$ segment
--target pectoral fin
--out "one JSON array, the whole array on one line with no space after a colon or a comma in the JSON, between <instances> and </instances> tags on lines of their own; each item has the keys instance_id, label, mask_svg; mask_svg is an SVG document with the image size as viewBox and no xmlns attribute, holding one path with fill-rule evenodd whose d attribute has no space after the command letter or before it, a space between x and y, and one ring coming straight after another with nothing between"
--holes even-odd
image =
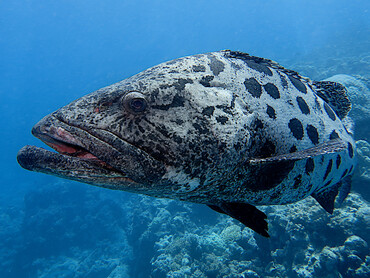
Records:
<instances>
[{"instance_id":1,"label":"pectoral fin","mask_svg":"<svg viewBox=\"0 0 370 278\"><path fill-rule=\"evenodd\" d=\"M327 142L317 145L314 147L300 151L298 151L291 153L264 158L258 158L250 159L248 163L254 164L269 163L273 163L285 161L296 161L309 158L327 154L340 152L348 149L347 143L340 139L334 139Z\"/></svg>"},{"instance_id":2,"label":"pectoral fin","mask_svg":"<svg viewBox=\"0 0 370 278\"><path fill-rule=\"evenodd\" d=\"M269 237L268 230L268 225L266 220L267 218L266 214L259 210L254 206L249 204L241 203L223 203L219 205L207 205L212 209L220 213L226 214L239 221L246 226L250 228L261 235L265 237Z\"/></svg>"}]
</instances>

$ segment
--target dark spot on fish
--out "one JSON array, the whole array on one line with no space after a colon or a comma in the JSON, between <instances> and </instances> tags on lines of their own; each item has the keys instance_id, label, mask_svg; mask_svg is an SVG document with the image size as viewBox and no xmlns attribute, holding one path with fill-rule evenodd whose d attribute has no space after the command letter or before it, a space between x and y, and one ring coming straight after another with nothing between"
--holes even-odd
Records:
<instances>
[{"instance_id":1,"label":"dark spot on fish","mask_svg":"<svg viewBox=\"0 0 370 278\"><path fill-rule=\"evenodd\" d=\"M154 102L156 98L157 100L159 93L159 89L157 88L153 90L151 94L151 101Z\"/></svg>"},{"instance_id":2,"label":"dark spot on fish","mask_svg":"<svg viewBox=\"0 0 370 278\"><path fill-rule=\"evenodd\" d=\"M315 94L315 106L316 110L321 111L322 111L321 106L318 100L318 98Z\"/></svg>"},{"instance_id":3,"label":"dark spot on fish","mask_svg":"<svg viewBox=\"0 0 370 278\"><path fill-rule=\"evenodd\" d=\"M162 110L169 110L170 108L177 107L183 107L185 102L185 98L177 94L173 97L173 98L172 102L170 104L162 105L152 105L152 108Z\"/></svg>"},{"instance_id":4,"label":"dark spot on fish","mask_svg":"<svg viewBox=\"0 0 370 278\"><path fill-rule=\"evenodd\" d=\"M140 125L137 125L138 130L142 133L145 133L146 130Z\"/></svg>"},{"instance_id":5,"label":"dark spot on fish","mask_svg":"<svg viewBox=\"0 0 370 278\"><path fill-rule=\"evenodd\" d=\"M301 97L297 97L296 99L299 107L302 113L307 115L308 114L310 113L310 110L307 104L303 98Z\"/></svg>"},{"instance_id":6,"label":"dark spot on fish","mask_svg":"<svg viewBox=\"0 0 370 278\"><path fill-rule=\"evenodd\" d=\"M276 147L274 143L267 139L262 146L258 153L258 157L265 158L270 157L275 153L276 149Z\"/></svg>"},{"instance_id":7,"label":"dark spot on fish","mask_svg":"<svg viewBox=\"0 0 370 278\"><path fill-rule=\"evenodd\" d=\"M208 75L207 76L203 76L201 80L200 79L200 84L204 86L205 87L211 87L210 82L211 81L214 79L214 76Z\"/></svg>"},{"instance_id":8,"label":"dark spot on fish","mask_svg":"<svg viewBox=\"0 0 370 278\"><path fill-rule=\"evenodd\" d=\"M280 94L278 89L275 85L271 83L268 83L263 86L266 91L272 98L276 99L280 98Z\"/></svg>"},{"instance_id":9,"label":"dark spot on fish","mask_svg":"<svg viewBox=\"0 0 370 278\"><path fill-rule=\"evenodd\" d=\"M175 120L176 124L181 125L185 122L181 119L178 118Z\"/></svg>"},{"instance_id":10,"label":"dark spot on fish","mask_svg":"<svg viewBox=\"0 0 370 278\"><path fill-rule=\"evenodd\" d=\"M246 79L244 82L245 87L250 94L254 97L258 98L261 96L262 92L262 87L257 81L255 78L248 78L250 79Z\"/></svg>"},{"instance_id":11,"label":"dark spot on fish","mask_svg":"<svg viewBox=\"0 0 370 278\"><path fill-rule=\"evenodd\" d=\"M205 72L206 70L205 66L203 65L193 65L192 68L194 72Z\"/></svg>"},{"instance_id":12,"label":"dark spot on fish","mask_svg":"<svg viewBox=\"0 0 370 278\"><path fill-rule=\"evenodd\" d=\"M325 102L324 104L324 108L327 114L331 120L335 121L336 119L335 113L333 111L329 105Z\"/></svg>"},{"instance_id":13,"label":"dark spot on fish","mask_svg":"<svg viewBox=\"0 0 370 278\"><path fill-rule=\"evenodd\" d=\"M325 183L323 187L324 187L324 188L329 186L332 182L332 179L331 179L326 183Z\"/></svg>"},{"instance_id":14,"label":"dark spot on fish","mask_svg":"<svg viewBox=\"0 0 370 278\"><path fill-rule=\"evenodd\" d=\"M244 60L250 68L251 68L261 73L267 74L267 75L271 76L273 75L272 72L267 66L260 64L257 63L252 60Z\"/></svg>"},{"instance_id":15,"label":"dark spot on fish","mask_svg":"<svg viewBox=\"0 0 370 278\"><path fill-rule=\"evenodd\" d=\"M241 144L242 143L238 142L234 144L234 148L236 151L240 151L241 149Z\"/></svg>"},{"instance_id":16,"label":"dark spot on fish","mask_svg":"<svg viewBox=\"0 0 370 278\"><path fill-rule=\"evenodd\" d=\"M341 163L341 156L339 155L337 155L336 162L336 167L338 170Z\"/></svg>"},{"instance_id":17,"label":"dark spot on fish","mask_svg":"<svg viewBox=\"0 0 370 278\"><path fill-rule=\"evenodd\" d=\"M232 107L230 107L226 105L217 105L216 108L220 109L224 112L228 114L233 115L233 112Z\"/></svg>"},{"instance_id":18,"label":"dark spot on fish","mask_svg":"<svg viewBox=\"0 0 370 278\"><path fill-rule=\"evenodd\" d=\"M266 112L270 118L275 119L276 119L276 115L275 111L272 106L267 105L267 109Z\"/></svg>"},{"instance_id":19,"label":"dark spot on fish","mask_svg":"<svg viewBox=\"0 0 370 278\"><path fill-rule=\"evenodd\" d=\"M233 93L231 102L230 107L233 108L235 107L236 94L235 96Z\"/></svg>"},{"instance_id":20,"label":"dark spot on fish","mask_svg":"<svg viewBox=\"0 0 370 278\"><path fill-rule=\"evenodd\" d=\"M298 188L302 181L302 175L298 175L298 176L294 178L294 181L293 188L296 189Z\"/></svg>"},{"instance_id":21,"label":"dark spot on fish","mask_svg":"<svg viewBox=\"0 0 370 278\"><path fill-rule=\"evenodd\" d=\"M312 143L316 145L316 143L317 145L319 141L318 138L319 140L319 135L317 130L316 127L312 126L313 125L308 125L306 129L308 136Z\"/></svg>"},{"instance_id":22,"label":"dark spot on fish","mask_svg":"<svg viewBox=\"0 0 370 278\"><path fill-rule=\"evenodd\" d=\"M285 88L289 87L288 86L288 84L284 76L279 72L279 74L282 86Z\"/></svg>"},{"instance_id":23,"label":"dark spot on fish","mask_svg":"<svg viewBox=\"0 0 370 278\"><path fill-rule=\"evenodd\" d=\"M320 163L322 166L325 160L325 157L323 156L321 156L320 161Z\"/></svg>"},{"instance_id":24,"label":"dark spot on fish","mask_svg":"<svg viewBox=\"0 0 370 278\"><path fill-rule=\"evenodd\" d=\"M224 116L219 116L217 117L216 118L217 122L222 123L220 124L225 124L228 120L228 118Z\"/></svg>"},{"instance_id":25,"label":"dark spot on fish","mask_svg":"<svg viewBox=\"0 0 370 278\"><path fill-rule=\"evenodd\" d=\"M314 169L314 160L312 158L308 158L305 165L305 173L308 174L312 173Z\"/></svg>"},{"instance_id":26,"label":"dark spot on fish","mask_svg":"<svg viewBox=\"0 0 370 278\"><path fill-rule=\"evenodd\" d=\"M180 78L176 80L178 81L172 85L176 88L174 89L181 91L185 89L185 85L189 83L193 83L192 79L189 78L187 79Z\"/></svg>"},{"instance_id":27,"label":"dark spot on fish","mask_svg":"<svg viewBox=\"0 0 370 278\"><path fill-rule=\"evenodd\" d=\"M240 65L233 62L231 62L232 69L233 68L237 70L240 70L242 67Z\"/></svg>"},{"instance_id":28,"label":"dark spot on fish","mask_svg":"<svg viewBox=\"0 0 370 278\"><path fill-rule=\"evenodd\" d=\"M180 136L174 135L173 138L176 143L180 144L184 141L183 140Z\"/></svg>"},{"instance_id":29,"label":"dark spot on fish","mask_svg":"<svg viewBox=\"0 0 370 278\"><path fill-rule=\"evenodd\" d=\"M353 158L354 154L353 147L351 143L349 141L348 143L348 149L350 158Z\"/></svg>"},{"instance_id":30,"label":"dark spot on fish","mask_svg":"<svg viewBox=\"0 0 370 278\"><path fill-rule=\"evenodd\" d=\"M334 160L330 159L326 169L326 171L323 178L323 181L326 180L327 176L328 176L332 169L333 161Z\"/></svg>"},{"instance_id":31,"label":"dark spot on fish","mask_svg":"<svg viewBox=\"0 0 370 278\"><path fill-rule=\"evenodd\" d=\"M214 106L207 106L207 107L203 109L202 114L206 116L212 116L214 112L215 108Z\"/></svg>"},{"instance_id":32,"label":"dark spot on fish","mask_svg":"<svg viewBox=\"0 0 370 278\"><path fill-rule=\"evenodd\" d=\"M294 161L280 161L280 162L264 165L263 166L259 165L246 165L252 175L243 183L243 186L254 192L262 191L267 190L273 188L277 186L286 178L289 173L294 167Z\"/></svg>"},{"instance_id":33,"label":"dark spot on fish","mask_svg":"<svg viewBox=\"0 0 370 278\"><path fill-rule=\"evenodd\" d=\"M288 77L294 86L295 87L301 92L305 94L307 93L307 89L305 85L298 79L290 75L288 75Z\"/></svg>"},{"instance_id":34,"label":"dark spot on fish","mask_svg":"<svg viewBox=\"0 0 370 278\"><path fill-rule=\"evenodd\" d=\"M210 62L210 68L214 75L220 75L218 74L224 70L224 63L219 60L212 55L209 55Z\"/></svg>"},{"instance_id":35,"label":"dark spot on fish","mask_svg":"<svg viewBox=\"0 0 370 278\"><path fill-rule=\"evenodd\" d=\"M290 148L289 152L292 153L296 152L297 151L297 147L294 145Z\"/></svg>"},{"instance_id":36,"label":"dark spot on fish","mask_svg":"<svg viewBox=\"0 0 370 278\"><path fill-rule=\"evenodd\" d=\"M281 195L280 192L275 191L275 192L272 193L271 198L272 200L276 200L280 199Z\"/></svg>"},{"instance_id":37,"label":"dark spot on fish","mask_svg":"<svg viewBox=\"0 0 370 278\"><path fill-rule=\"evenodd\" d=\"M185 167L184 170L185 174L190 175L192 171L190 167Z\"/></svg>"},{"instance_id":38,"label":"dark spot on fish","mask_svg":"<svg viewBox=\"0 0 370 278\"><path fill-rule=\"evenodd\" d=\"M202 125L196 122L197 123L193 123L193 127L201 133L199 134L205 134L209 133L208 127L207 129L205 125Z\"/></svg>"},{"instance_id":39,"label":"dark spot on fish","mask_svg":"<svg viewBox=\"0 0 370 278\"><path fill-rule=\"evenodd\" d=\"M294 137L299 140L303 140L302 139L304 135L303 125L302 124L298 119L294 118L290 120L288 125Z\"/></svg>"},{"instance_id":40,"label":"dark spot on fish","mask_svg":"<svg viewBox=\"0 0 370 278\"><path fill-rule=\"evenodd\" d=\"M343 178L347 175L348 169L345 169L345 170L342 175L341 178Z\"/></svg>"},{"instance_id":41,"label":"dark spot on fish","mask_svg":"<svg viewBox=\"0 0 370 278\"><path fill-rule=\"evenodd\" d=\"M166 89L171 87L171 85L169 84L160 84L159 88L160 86L160 89Z\"/></svg>"},{"instance_id":42,"label":"dark spot on fish","mask_svg":"<svg viewBox=\"0 0 370 278\"><path fill-rule=\"evenodd\" d=\"M157 126L156 130L161 133L164 137L169 137L170 135L167 130L164 126Z\"/></svg>"},{"instance_id":43,"label":"dark spot on fish","mask_svg":"<svg viewBox=\"0 0 370 278\"><path fill-rule=\"evenodd\" d=\"M153 151L152 153L151 151L151 155L156 159L162 161L166 161L165 154L168 152L160 145L156 145Z\"/></svg>"},{"instance_id":44,"label":"dark spot on fish","mask_svg":"<svg viewBox=\"0 0 370 278\"><path fill-rule=\"evenodd\" d=\"M179 58L166 62L166 65L171 65L181 61L183 58Z\"/></svg>"},{"instance_id":45,"label":"dark spot on fish","mask_svg":"<svg viewBox=\"0 0 370 278\"><path fill-rule=\"evenodd\" d=\"M330 135L329 139L332 140L339 138L339 136L335 130L334 129Z\"/></svg>"},{"instance_id":46,"label":"dark spot on fish","mask_svg":"<svg viewBox=\"0 0 370 278\"><path fill-rule=\"evenodd\" d=\"M255 130L262 129L264 126L262 121L258 119L255 119L255 120L252 126L253 130Z\"/></svg>"},{"instance_id":47,"label":"dark spot on fish","mask_svg":"<svg viewBox=\"0 0 370 278\"><path fill-rule=\"evenodd\" d=\"M353 169L353 165L352 165L349 170L349 173L351 173Z\"/></svg>"}]
</instances>

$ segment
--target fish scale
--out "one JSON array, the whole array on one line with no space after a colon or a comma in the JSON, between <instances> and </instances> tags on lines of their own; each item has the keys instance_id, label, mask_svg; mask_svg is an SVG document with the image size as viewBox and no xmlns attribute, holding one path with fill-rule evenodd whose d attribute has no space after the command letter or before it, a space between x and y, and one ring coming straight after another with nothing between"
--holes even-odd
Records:
<instances>
[{"instance_id":1,"label":"fish scale","mask_svg":"<svg viewBox=\"0 0 370 278\"><path fill-rule=\"evenodd\" d=\"M226 214L236 219L263 236L268 237L266 215L254 206L292 203L312 195L326 211L332 213L336 196L340 193L339 198L342 202L350 190L350 180L355 164L355 146L353 138L343 123L351 107L345 88L338 83L313 81L270 60L235 51L225 50L181 58L158 65L122 81L87 95L43 118L33 129L33 134L53 147L59 154L31 146L26 146L20 150L17 157L21 166L27 169L108 188L205 204L217 212Z\"/></svg>"}]
</instances>

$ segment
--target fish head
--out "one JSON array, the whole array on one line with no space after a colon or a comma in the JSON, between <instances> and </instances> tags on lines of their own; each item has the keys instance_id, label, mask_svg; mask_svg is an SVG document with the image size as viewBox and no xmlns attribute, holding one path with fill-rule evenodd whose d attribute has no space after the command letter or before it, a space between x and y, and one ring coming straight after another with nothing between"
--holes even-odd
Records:
<instances>
[{"instance_id":1,"label":"fish head","mask_svg":"<svg viewBox=\"0 0 370 278\"><path fill-rule=\"evenodd\" d=\"M245 147L240 142L248 142L248 132L243 123L245 116L238 107L232 92L221 86L201 85L207 72L191 71L194 66L191 59L183 58L156 66L127 79L80 98L45 117L33 127L32 134L57 151L57 153L32 146L26 146L18 152L18 160L21 166L29 170L42 172L99 186L161 197L170 197L196 190L200 186L220 179L230 171L230 167L235 167L246 152ZM208 59L197 57L197 67L209 68Z\"/></svg>"}]
</instances>

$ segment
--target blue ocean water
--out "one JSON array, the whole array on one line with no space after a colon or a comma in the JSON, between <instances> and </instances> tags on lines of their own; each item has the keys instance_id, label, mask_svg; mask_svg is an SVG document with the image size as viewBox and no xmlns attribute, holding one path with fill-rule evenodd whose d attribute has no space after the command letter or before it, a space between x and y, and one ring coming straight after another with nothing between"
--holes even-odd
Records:
<instances>
[{"instance_id":1,"label":"blue ocean water","mask_svg":"<svg viewBox=\"0 0 370 278\"><path fill-rule=\"evenodd\" d=\"M365 0L279 1L123 1L118 0L96 1L43 1L15 0L0 2L0 137L2 148L0 163L0 277L286 277L366 277L370 273L369 236L369 149L369 104L370 26L370 2ZM16 162L17 151L25 144L44 145L30 134L33 125L44 116L83 95L126 78L156 64L179 57L222 49L238 50L274 60L313 79L319 80L342 74L354 77L359 83L351 83L364 97L359 100L357 127L356 140L362 140L359 145L362 153L353 189L361 195L352 195L345 208L330 219L319 207L307 217L300 214L296 206L276 208L269 216L275 225L273 240L256 239L238 223L220 216L201 206L143 197L123 192L115 192L24 170ZM299 230L291 227L299 216L303 219ZM296 217L286 217L287 211L295 213ZM337 230L339 235L330 237ZM298 258L291 253L300 254Z\"/></svg>"}]
</instances>

